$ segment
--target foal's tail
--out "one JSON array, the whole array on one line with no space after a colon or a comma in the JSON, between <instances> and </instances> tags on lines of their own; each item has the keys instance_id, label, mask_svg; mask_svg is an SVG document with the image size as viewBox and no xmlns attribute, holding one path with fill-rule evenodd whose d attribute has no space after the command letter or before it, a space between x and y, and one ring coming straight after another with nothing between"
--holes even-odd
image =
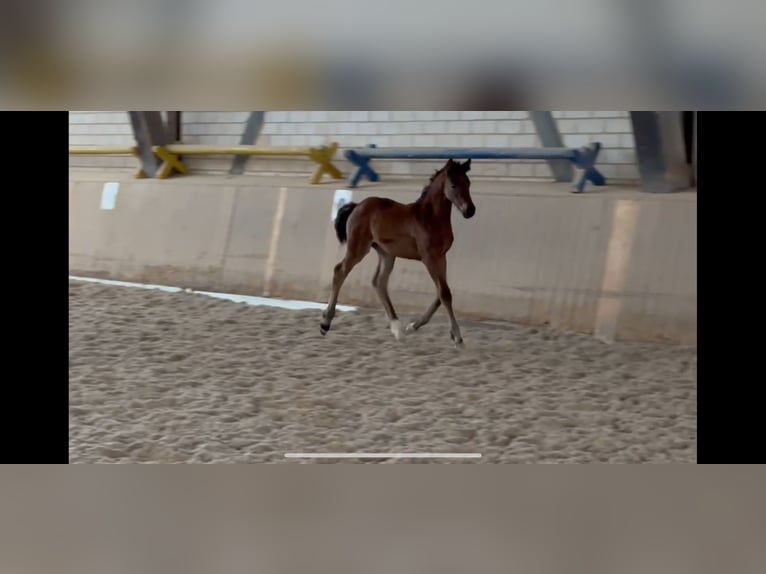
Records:
<instances>
[{"instance_id":1,"label":"foal's tail","mask_svg":"<svg viewBox=\"0 0 766 574\"><path fill-rule=\"evenodd\" d=\"M347 241L347 222L350 215L357 205L357 203L350 202L343 205L338 209L334 224L338 240L342 244Z\"/></svg>"}]
</instances>

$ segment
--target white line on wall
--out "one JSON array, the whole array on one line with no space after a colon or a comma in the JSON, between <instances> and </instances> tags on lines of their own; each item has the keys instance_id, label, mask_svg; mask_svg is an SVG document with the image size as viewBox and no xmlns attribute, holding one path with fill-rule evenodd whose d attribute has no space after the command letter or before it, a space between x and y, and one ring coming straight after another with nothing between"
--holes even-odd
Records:
<instances>
[{"instance_id":1,"label":"white line on wall","mask_svg":"<svg viewBox=\"0 0 766 574\"><path fill-rule=\"evenodd\" d=\"M100 208L102 210L113 210L116 205L116 200L119 189L119 182L106 182L103 186L101 197Z\"/></svg>"},{"instance_id":2,"label":"white line on wall","mask_svg":"<svg viewBox=\"0 0 766 574\"><path fill-rule=\"evenodd\" d=\"M265 268L264 279L264 287L263 296L267 298L270 294L270 289L276 263L276 259L278 246L284 214L287 194L287 188L283 187L279 191L278 201L272 224L272 232L268 257Z\"/></svg>"}]
</instances>

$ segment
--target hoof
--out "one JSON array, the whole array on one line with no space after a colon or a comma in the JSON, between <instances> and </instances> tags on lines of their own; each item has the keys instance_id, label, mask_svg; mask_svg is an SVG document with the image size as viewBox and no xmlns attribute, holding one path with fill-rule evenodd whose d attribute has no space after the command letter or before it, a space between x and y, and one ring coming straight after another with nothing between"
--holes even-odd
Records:
<instances>
[{"instance_id":1,"label":"hoof","mask_svg":"<svg viewBox=\"0 0 766 574\"><path fill-rule=\"evenodd\" d=\"M393 320L390 325L390 329L396 340L399 341L404 337L404 332L402 328L401 324L399 320Z\"/></svg>"},{"instance_id":2,"label":"hoof","mask_svg":"<svg viewBox=\"0 0 766 574\"><path fill-rule=\"evenodd\" d=\"M456 349L460 349L463 348L463 342L462 338L456 339L456 338L452 332L450 332L450 337L453 342Z\"/></svg>"},{"instance_id":3,"label":"hoof","mask_svg":"<svg viewBox=\"0 0 766 574\"><path fill-rule=\"evenodd\" d=\"M415 322L411 322L405 326L405 333L414 333L417 329L415 326Z\"/></svg>"},{"instance_id":4,"label":"hoof","mask_svg":"<svg viewBox=\"0 0 766 574\"><path fill-rule=\"evenodd\" d=\"M323 336L327 334L327 333L330 329L330 325L328 324L323 323L321 324L320 325L320 332Z\"/></svg>"}]
</instances>

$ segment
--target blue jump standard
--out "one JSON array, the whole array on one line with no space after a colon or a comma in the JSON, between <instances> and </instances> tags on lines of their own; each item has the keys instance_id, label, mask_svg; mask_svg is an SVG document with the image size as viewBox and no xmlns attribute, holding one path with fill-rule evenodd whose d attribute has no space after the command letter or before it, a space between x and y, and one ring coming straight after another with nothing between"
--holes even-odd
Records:
<instances>
[{"instance_id":1,"label":"blue jump standard","mask_svg":"<svg viewBox=\"0 0 766 574\"><path fill-rule=\"evenodd\" d=\"M374 183L380 179L379 174L369 165L371 159L417 159L426 160L437 159L441 160L454 159L495 160L509 159L514 160L568 160L583 172L576 186L577 193L583 192L586 182L590 181L597 186L604 186L607 180L595 167L596 160L602 144L595 142L586 147L578 148L414 148L377 148L373 143L366 148L345 149L344 155L357 168L350 177L348 184L350 188L355 188L363 177Z\"/></svg>"}]
</instances>

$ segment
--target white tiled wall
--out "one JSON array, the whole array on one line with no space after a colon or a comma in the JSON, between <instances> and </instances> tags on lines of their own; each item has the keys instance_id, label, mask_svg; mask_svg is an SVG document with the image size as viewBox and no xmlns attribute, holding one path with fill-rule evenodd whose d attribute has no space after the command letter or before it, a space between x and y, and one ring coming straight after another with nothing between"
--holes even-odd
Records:
<instances>
[{"instance_id":1,"label":"white tiled wall","mask_svg":"<svg viewBox=\"0 0 766 574\"><path fill-rule=\"evenodd\" d=\"M127 112L121 111L94 112L90 111L69 113L69 144L73 146L80 145L98 146L102 145L107 146L135 145ZM68 164L72 167L98 167L129 168L134 169L138 167L137 161L133 157L111 156L70 156Z\"/></svg>"},{"instance_id":2,"label":"white tiled wall","mask_svg":"<svg viewBox=\"0 0 766 574\"><path fill-rule=\"evenodd\" d=\"M266 113L265 122L257 144L267 146L293 146L314 145L337 141L343 149L375 143L378 147L397 146L531 147L541 145L526 111L276 111ZM566 146L575 147L599 140L603 146L598 162L599 169L612 181L634 181L638 179L632 133L628 111L560 111L553 112ZM132 144L132 137L127 112L70 112L70 145L107 145ZM238 144L249 112L183 112L182 136L184 143L202 143L216 145ZM550 171L545 162L477 162L474 175L551 180ZM375 164L380 174L429 175L440 162L408 161L380 161ZM280 171L306 173L312 171L306 160L251 158L248 163L249 171ZM134 166L136 161L130 158L70 157L71 166ZM231 157L218 158L194 158L188 162L192 170L227 170L231 164ZM352 169L339 152L336 163L345 175Z\"/></svg>"}]
</instances>

